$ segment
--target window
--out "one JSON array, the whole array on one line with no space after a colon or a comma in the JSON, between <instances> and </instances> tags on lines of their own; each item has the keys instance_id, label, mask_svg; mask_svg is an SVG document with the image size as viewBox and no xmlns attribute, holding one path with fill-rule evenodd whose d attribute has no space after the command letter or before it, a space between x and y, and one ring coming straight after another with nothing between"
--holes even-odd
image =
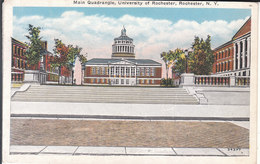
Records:
<instances>
[{"instance_id":1,"label":"window","mask_svg":"<svg viewBox=\"0 0 260 164\"><path fill-rule=\"evenodd\" d=\"M97 83L100 83L100 79L97 79Z\"/></svg>"},{"instance_id":2,"label":"window","mask_svg":"<svg viewBox=\"0 0 260 164\"><path fill-rule=\"evenodd\" d=\"M119 67L116 67L116 75L119 75Z\"/></svg>"},{"instance_id":3,"label":"window","mask_svg":"<svg viewBox=\"0 0 260 164\"><path fill-rule=\"evenodd\" d=\"M119 79L116 79L116 84L119 84Z\"/></svg>"},{"instance_id":4,"label":"window","mask_svg":"<svg viewBox=\"0 0 260 164\"><path fill-rule=\"evenodd\" d=\"M121 84L124 84L124 79L121 79Z\"/></svg>"},{"instance_id":5,"label":"window","mask_svg":"<svg viewBox=\"0 0 260 164\"><path fill-rule=\"evenodd\" d=\"M20 48L17 48L18 54L20 57Z\"/></svg>"},{"instance_id":6,"label":"window","mask_svg":"<svg viewBox=\"0 0 260 164\"><path fill-rule=\"evenodd\" d=\"M135 76L135 68L133 66L131 69L131 76Z\"/></svg>"},{"instance_id":7,"label":"window","mask_svg":"<svg viewBox=\"0 0 260 164\"><path fill-rule=\"evenodd\" d=\"M111 75L114 75L114 67L111 67Z\"/></svg>"},{"instance_id":8,"label":"window","mask_svg":"<svg viewBox=\"0 0 260 164\"><path fill-rule=\"evenodd\" d=\"M140 68L137 68L137 76L140 76Z\"/></svg>"},{"instance_id":9,"label":"window","mask_svg":"<svg viewBox=\"0 0 260 164\"><path fill-rule=\"evenodd\" d=\"M20 68L20 60L18 58L17 62L18 64L18 68Z\"/></svg>"},{"instance_id":10,"label":"window","mask_svg":"<svg viewBox=\"0 0 260 164\"><path fill-rule=\"evenodd\" d=\"M15 59L13 57L12 62L12 67L14 67L15 62L14 61Z\"/></svg>"},{"instance_id":11,"label":"window","mask_svg":"<svg viewBox=\"0 0 260 164\"><path fill-rule=\"evenodd\" d=\"M230 56L230 49L228 49L228 56Z\"/></svg>"},{"instance_id":12,"label":"window","mask_svg":"<svg viewBox=\"0 0 260 164\"><path fill-rule=\"evenodd\" d=\"M145 69L143 68L141 68L141 76L144 76L145 74Z\"/></svg>"},{"instance_id":13,"label":"window","mask_svg":"<svg viewBox=\"0 0 260 164\"><path fill-rule=\"evenodd\" d=\"M145 73L146 71L146 76L149 76L150 74L150 68L146 68L145 71L146 69Z\"/></svg>"},{"instance_id":14,"label":"window","mask_svg":"<svg viewBox=\"0 0 260 164\"><path fill-rule=\"evenodd\" d=\"M121 67L121 76L124 76L125 72L124 73L125 67Z\"/></svg>"},{"instance_id":15,"label":"window","mask_svg":"<svg viewBox=\"0 0 260 164\"><path fill-rule=\"evenodd\" d=\"M126 84L129 84L129 79L126 79Z\"/></svg>"},{"instance_id":16,"label":"window","mask_svg":"<svg viewBox=\"0 0 260 164\"><path fill-rule=\"evenodd\" d=\"M130 68L128 66L126 69L126 76L129 76L130 70Z\"/></svg>"},{"instance_id":17,"label":"window","mask_svg":"<svg viewBox=\"0 0 260 164\"><path fill-rule=\"evenodd\" d=\"M97 75L100 75L101 69L100 67L97 67Z\"/></svg>"},{"instance_id":18,"label":"window","mask_svg":"<svg viewBox=\"0 0 260 164\"><path fill-rule=\"evenodd\" d=\"M152 84L154 84L154 80L152 80Z\"/></svg>"},{"instance_id":19,"label":"window","mask_svg":"<svg viewBox=\"0 0 260 164\"><path fill-rule=\"evenodd\" d=\"M92 74L95 75L96 73L96 67L92 67Z\"/></svg>"},{"instance_id":20,"label":"window","mask_svg":"<svg viewBox=\"0 0 260 164\"><path fill-rule=\"evenodd\" d=\"M105 67L105 75L108 75L109 69L108 67Z\"/></svg>"},{"instance_id":21,"label":"window","mask_svg":"<svg viewBox=\"0 0 260 164\"><path fill-rule=\"evenodd\" d=\"M155 74L155 68L151 68L151 76L154 76Z\"/></svg>"}]
</instances>

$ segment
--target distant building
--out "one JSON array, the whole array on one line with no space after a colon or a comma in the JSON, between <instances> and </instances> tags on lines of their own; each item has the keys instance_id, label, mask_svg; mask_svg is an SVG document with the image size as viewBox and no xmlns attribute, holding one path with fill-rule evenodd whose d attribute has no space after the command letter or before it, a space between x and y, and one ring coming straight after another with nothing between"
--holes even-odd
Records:
<instances>
[{"instance_id":1,"label":"distant building","mask_svg":"<svg viewBox=\"0 0 260 164\"><path fill-rule=\"evenodd\" d=\"M230 41L214 49L215 63L214 61L213 68L213 74L221 75L226 76L232 75L239 76L250 76L250 72L251 44L251 17L250 17L231 39Z\"/></svg>"},{"instance_id":2,"label":"distant building","mask_svg":"<svg viewBox=\"0 0 260 164\"><path fill-rule=\"evenodd\" d=\"M26 71L38 71L41 75L38 79L40 83L52 83L57 84L58 82L63 83L71 83L71 80L69 79L71 75L70 71L67 68L63 67L60 70L58 68L52 68L50 64L54 57L52 53L47 50L48 46L46 41L42 41L42 46L45 50L45 52L42 57L38 64L32 65L29 64L25 55L25 52L28 47L26 44L13 38L11 38L12 42L12 56L11 79L12 83L23 83L24 81L24 76ZM60 75L59 77L59 72L60 71Z\"/></svg>"},{"instance_id":3,"label":"distant building","mask_svg":"<svg viewBox=\"0 0 260 164\"><path fill-rule=\"evenodd\" d=\"M11 81L14 82L19 82L23 81L24 77L24 70L26 70L28 65L27 62L27 60L24 54L27 48L27 45L22 42L19 41L13 38L12 38L11 42L12 46L12 55L11 76Z\"/></svg>"},{"instance_id":4,"label":"distant building","mask_svg":"<svg viewBox=\"0 0 260 164\"><path fill-rule=\"evenodd\" d=\"M127 85L131 86L140 85L160 85L161 77L161 63L159 63L150 59L135 59L135 53L134 49L135 47L133 43L133 39L128 37L126 34L126 30L124 27L121 31L121 36L114 39L114 43L112 46L112 54L111 58L105 59L100 58L96 58L92 59L85 63L84 84L99 85Z\"/></svg>"}]
</instances>

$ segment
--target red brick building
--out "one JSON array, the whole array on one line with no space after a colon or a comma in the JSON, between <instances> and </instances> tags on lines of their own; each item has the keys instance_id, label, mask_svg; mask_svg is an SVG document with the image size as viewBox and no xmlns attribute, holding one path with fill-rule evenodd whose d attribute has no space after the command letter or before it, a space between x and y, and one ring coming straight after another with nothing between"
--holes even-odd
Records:
<instances>
[{"instance_id":1,"label":"red brick building","mask_svg":"<svg viewBox=\"0 0 260 164\"><path fill-rule=\"evenodd\" d=\"M92 84L115 85L128 85L132 86L139 85L160 85L161 77L161 64L152 60L146 59L101 59L95 58L88 61L85 65L86 67L84 77L84 84Z\"/></svg>"},{"instance_id":2,"label":"red brick building","mask_svg":"<svg viewBox=\"0 0 260 164\"><path fill-rule=\"evenodd\" d=\"M251 46L251 16L237 32L232 38L230 41L214 49L214 51L215 61L213 65L213 74L215 74L227 76L231 75L240 76L250 76L250 68Z\"/></svg>"},{"instance_id":3,"label":"red brick building","mask_svg":"<svg viewBox=\"0 0 260 164\"><path fill-rule=\"evenodd\" d=\"M213 65L213 72L214 74L218 73L223 73L229 75L231 70L233 70L233 54L234 56L233 49L233 45L232 41L230 41L220 46L214 50L214 53L215 61Z\"/></svg>"},{"instance_id":4,"label":"red brick building","mask_svg":"<svg viewBox=\"0 0 260 164\"><path fill-rule=\"evenodd\" d=\"M52 53L47 50L48 48L47 41L42 41L42 45L45 50L45 52L38 64L33 65L29 65L29 64L25 55L25 52L28 47L26 44L11 37L12 41L12 69L11 74L12 72L11 81L14 83L22 83L24 80L24 75L26 70L37 70L41 72L44 75L42 80L46 83L57 83L62 80L66 82L64 83L69 83L69 79L71 75L71 71L69 71L66 67L62 67L60 71L60 77L59 74L59 69L57 68L52 68L50 64L54 57Z\"/></svg>"},{"instance_id":5,"label":"red brick building","mask_svg":"<svg viewBox=\"0 0 260 164\"><path fill-rule=\"evenodd\" d=\"M12 57L11 74L12 74L11 77L12 78L11 81L14 82L19 82L23 81L24 77L24 70L26 70L28 65L27 60L24 54L27 48L27 45L24 43L17 40L13 38L12 39Z\"/></svg>"},{"instance_id":6,"label":"red brick building","mask_svg":"<svg viewBox=\"0 0 260 164\"><path fill-rule=\"evenodd\" d=\"M126 30L124 27L121 31L121 36L114 39L114 42L112 46L112 58L108 59L94 58L85 63L84 84L105 85L127 85L131 86L142 85L160 85L162 68L161 70L161 63L154 61L150 59L135 59L133 39L128 37L126 34Z\"/></svg>"}]
</instances>

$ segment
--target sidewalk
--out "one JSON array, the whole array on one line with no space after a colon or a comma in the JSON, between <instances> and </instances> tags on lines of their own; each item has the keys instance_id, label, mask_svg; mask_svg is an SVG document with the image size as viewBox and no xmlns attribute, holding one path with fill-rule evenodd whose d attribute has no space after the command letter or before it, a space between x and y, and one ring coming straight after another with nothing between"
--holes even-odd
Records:
<instances>
[{"instance_id":1,"label":"sidewalk","mask_svg":"<svg viewBox=\"0 0 260 164\"><path fill-rule=\"evenodd\" d=\"M163 104L130 104L108 103L77 103L55 102L26 102L12 101L11 104L11 117L33 117L56 118L81 118L104 119L131 119L154 120L211 120L234 121L249 121L250 111L250 107L246 105L185 105Z\"/></svg>"},{"instance_id":2,"label":"sidewalk","mask_svg":"<svg viewBox=\"0 0 260 164\"><path fill-rule=\"evenodd\" d=\"M131 155L146 156L150 155L155 156L221 156L225 157L230 156L249 156L249 149L240 149L218 148L181 148L165 147L161 148L149 147L98 147L76 146L22 146L14 145L10 147L10 154L13 155L26 155L24 154L31 155L71 155L75 156L80 155Z\"/></svg>"}]
</instances>

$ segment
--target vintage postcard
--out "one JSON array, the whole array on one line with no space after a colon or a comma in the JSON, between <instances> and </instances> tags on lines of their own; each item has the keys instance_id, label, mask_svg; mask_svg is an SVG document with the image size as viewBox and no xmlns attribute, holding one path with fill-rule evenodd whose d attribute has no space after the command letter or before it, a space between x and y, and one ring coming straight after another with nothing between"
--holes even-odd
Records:
<instances>
[{"instance_id":1,"label":"vintage postcard","mask_svg":"<svg viewBox=\"0 0 260 164\"><path fill-rule=\"evenodd\" d=\"M69 0L53 1L49 0L13 0L4 2L3 9L3 128L3 163L123 163L191 163L256 163L257 96L258 8L258 3L232 2L184 1L173 1Z\"/></svg>"}]
</instances>

